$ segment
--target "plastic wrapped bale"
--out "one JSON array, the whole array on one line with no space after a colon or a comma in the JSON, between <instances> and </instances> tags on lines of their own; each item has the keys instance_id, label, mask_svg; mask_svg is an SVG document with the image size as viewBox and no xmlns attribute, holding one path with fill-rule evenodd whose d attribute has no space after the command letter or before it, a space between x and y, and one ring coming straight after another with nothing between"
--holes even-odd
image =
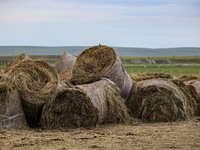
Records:
<instances>
[{"instance_id":1,"label":"plastic wrapped bale","mask_svg":"<svg viewBox=\"0 0 200 150\"><path fill-rule=\"evenodd\" d=\"M28 60L18 64L18 65L13 68L8 79L9 83L14 83L15 85L19 91L22 98L22 102L24 109L25 115L30 127L35 127L39 121L40 118L43 105L53 97L58 86L58 80L57 73L55 70L55 68L44 61L36 61Z\"/></svg>"},{"instance_id":2,"label":"plastic wrapped bale","mask_svg":"<svg viewBox=\"0 0 200 150\"><path fill-rule=\"evenodd\" d=\"M76 57L66 52L64 52L60 57L55 64L55 68L58 73L64 72L64 71L68 70L72 70L73 67L75 63L76 59Z\"/></svg>"},{"instance_id":3,"label":"plastic wrapped bale","mask_svg":"<svg viewBox=\"0 0 200 150\"><path fill-rule=\"evenodd\" d=\"M176 85L169 81L164 79L152 79L145 82L135 95L131 95L130 99L129 100L129 107L132 116L144 120L142 121L159 122L169 122L174 121L185 120L187 117L187 102L185 95L180 91Z\"/></svg>"},{"instance_id":4,"label":"plastic wrapped bale","mask_svg":"<svg viewBox=\"0 0 200 150\"><path fill-rule=\"evenodd\" d=\"M14 87L9 87L5 82L1 82L0 85L0 129L17 128L25 128L27 127L27 123L24 114L19 93Z\"/></svg>"},{"instance_id":5,"label":"plastic wrapped bale","mask_svg":"<svg viewBox=\"0 0 200 150\"><path fill-rule=\"evenodd\" d=\"M23 53L8 63L2 71L2 77L3 79L7 78L9 74L15 66L21 62L28 60L32 60L31 59L27 54Z\"/></svg>"},{"instance_id":6,"label":"plastic wrapped bale","mask_svg":"<svg viewBox=\"0 0 200 150\"><path fill-rule=\"evenodd\" d=\"M196 80L190 80L192 81L187 81L183 83L188 87L188 89L195 100L196 100L197 104L197 115L200 116L200 81Z\"/></svg>"},{"instance_id":7,"label":"plastic wrapped bale","mask_svg":"<svg viewBox=\"0 0 200 150\"><path fill-rule=\"evenodd\" d=\"M177 80L184 82L194 80L199 80L200 82L200 78L198 76L190 75L185 75L181 76L174 79Z\"/></svg>"},{"instance_id":8,"label":"plastic wrapped bale","mask_svg":"<svg viewBox=\"0 0 200 150\"><path fill-rule=\"evenodd\" d=\"M78 56L74 66L72 70L72 76L71 80L72 84L78 85L82 84L91 83L98 80L102 77L106 77L110 79L117 84L121 91L121 96L127 100L129 96L132 86L132 80L124 68L120 59L113 48L106 46L101 45L99 46L94 46L89 48L84 51Z\"/></svg>"},{"instance_id":9,"label":"plastic wrapped bale","mask_svg":"<svg viewBox=\"0 0 200 150\"><path fill-rule=\"evenodd\" d=\"M133 80L137 81L141 81L146 80L160 78L171 79L171 75L169 74L164 73L160 72L150 72L146 73L140 73L134 74L131 76Z\"/></svg>"},{"instance_id":10,"label":"plastic wrapped bale","mask_svg":"<svg viewBox=\"0 0 200 150\"><path fill-rule=\"evenodd\" d=\"M44 128L67 128L84 127L95 126L102 123L119 123L128 122L130 118L123 100L119 94L119 90L113 82L107 79L102 79L102 80L89 84L82 85L76 86L72 88L66 88L65 90L58 92L55 98L50 101L44 106L42 114L41 123Z\"/></svg>"}]
</instances>

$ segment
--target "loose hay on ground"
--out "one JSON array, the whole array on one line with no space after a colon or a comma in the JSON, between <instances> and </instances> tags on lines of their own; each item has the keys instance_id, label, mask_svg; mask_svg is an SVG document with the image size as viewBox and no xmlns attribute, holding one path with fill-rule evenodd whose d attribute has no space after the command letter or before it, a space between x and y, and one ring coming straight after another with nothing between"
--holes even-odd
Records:
<instances>
[{"instance_id":1,"label":"loose hay on ground","mask_svg":"<svg viewBox=\"0 0 200 150\"><path fill-rule=\"evenodd\" d=\"M101 123L124 123L129 121L130 117L129 115L123 99L119 96L119 90L113 82L108 79L102 79L102 80L95 82L91 84L80 85L72 88L67 88L61 92L57 93L56 97L49 102L44 106L42 115L41 122L44 128L67 128L82 127L95 126Z\"/></svg>"},{"instance_id":2,"label":"loose hay on ground","mask_svg":"<svg viewBox=\"0 0 200 150\"><path fill-rule=\"evenodd\" d=\"M91 83L98 80L102 77L106 77L114 81L121 90L121 94L123 98L128 99L132 85L132 81L130 77L124 68L121 61L113 48L106 46L101 45L99 46L94 46L89 48L84 51L78 56L72 71L72 75L71 82L76 85L84 84L87 83Z\"/></svg>"},{"instance_id":3,"label":"loose hay on ground","mask_svg":"<svg viewBox=\"0 0 200 150\"><path fill-rule=\"evenodd\" d=\"M68 70L72 70L73 67L75 63L76 59L76 57L66 52L64 52L60 57L55 64L55 68L58 73L60 73Z\"/></svg>"},{"instance_id":4,"label":"loose hay on ground","mask_svg":"<svg viewBox=\"0 0 200 150\"><path fill-rule=\"evenodd\" d=\"M153 79L145 82L136 94L131 96L129 102L129 108L131 112L131 115L137 118L141 119L145 121L155 122L168 122L172 121L185 120L187 117L187 106L186 99L185 95L181 92L179 91L178 87L171 82L167 80L163 79Z\"/></svg>"},{"instance_id":5,"label":"loose hay on ground","mask_svg":"<svg viewBox=\"0 0 200 150\"><path fill-rule=\"evenodd\" d=\"M0 129L17 128L25 128L27 127L27 123L25 118L24 113L21 102L21 99L19 93L13 86L9 85L5 82L0 82Z\"/></svg>"},{"instance_id":6,"label":"loose hay on ground","mask_svg":"<svg viewBox=\"0 0 200 150\"><path fill-rule=\"evenodd\" d=\"M22 98L22 101L26 117L28 122L31 127L34 127L38 121L43 105L52 98L55 93L56 90L58 85L58 79L57 74L53 66L50 65L44 61L36 61L28 60L18 64L18 65L13 68L8 78L8 82L12 83L16 86L19 91Z\"/></svg>"}]
</instances>

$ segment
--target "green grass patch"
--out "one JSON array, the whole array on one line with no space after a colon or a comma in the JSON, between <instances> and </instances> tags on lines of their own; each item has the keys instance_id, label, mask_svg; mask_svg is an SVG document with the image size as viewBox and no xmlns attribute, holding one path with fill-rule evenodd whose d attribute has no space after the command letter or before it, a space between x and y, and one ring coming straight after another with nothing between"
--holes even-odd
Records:
<instances>
[{"instance_id":1,"label":"green grass patch","mask_svg":"<svg viewBox=\"0 0 200 150\"><path fill-rule=\"evenodd\" d=\"M121 56L119 57L123 60L124 58L124 60L137 59L166 59L177 60L181 59L182 60L189 60L196 59L200 59L200 56L147 56L149 57L145 56Z\"/></svg>"},{"instance_id":2,"label":"green grass patch","mask_svg":"<svg viewBox=\"0 0 200 150\"><path fill-rule=\"evenodd\" d=\"M150 72L161 72L168 73L174 76L189 75L200 75L200 66L184 66L168 65L151 64L124 64L125 69L126 69L129 74L139 73Z\"/></svg>"}]
</instances>

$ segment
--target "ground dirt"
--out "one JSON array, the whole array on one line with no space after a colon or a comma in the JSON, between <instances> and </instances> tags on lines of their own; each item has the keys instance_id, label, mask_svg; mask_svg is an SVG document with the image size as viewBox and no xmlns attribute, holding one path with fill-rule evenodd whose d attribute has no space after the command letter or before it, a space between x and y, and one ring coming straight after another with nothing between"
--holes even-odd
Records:
<instances>
[{"instance_id":1,"label":"ground dirt","mask_svg":"<svg viewBox=\"0 0 200 150\"><path fill-rule=\"evenodd\" d=\"M195 118L189 121L170 123L141 123L134 125L117 125L109 124L100 126L95 128L91 128L87 129L83 128L64 130L55 130L33 129L22 130L18 129L0 130L0 150L8 149L11 150L18 150L25 149L29 150L34 149L38 150L42 149L55 150L82 149L148 149L200 149L200 118Z\"/></svg>"}]
</instances>

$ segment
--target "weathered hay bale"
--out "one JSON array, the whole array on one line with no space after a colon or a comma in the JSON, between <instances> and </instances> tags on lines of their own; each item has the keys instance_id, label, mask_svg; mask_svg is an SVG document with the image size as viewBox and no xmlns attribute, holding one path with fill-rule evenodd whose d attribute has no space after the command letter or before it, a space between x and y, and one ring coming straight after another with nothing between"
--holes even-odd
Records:
<instances>
[{"instance_id":1,"label":"weathered hay bale","mask_svg":"<svg viewBox=\"0 0 200 150\"><path fill-rule=\"evenodd\" d=\"M200 82L200 78L198 76L190 75L185 75L181 76L174 79L184 82L194 80L199 80Z\"/></svg>"},{"instance_id":2,"label":"weathered hay bale","mask_svg":"<svg viewBox=\"0 0 200 150\"><path fill-rule=\"evenodd\" d=\"M136 81L140 81L152 79L161 78L170 79L171 77L171 75L169 74L164 73L160 72L149 72L147 73L140 73L134 74L132 75L132 79Z\"/></svg>"},{"instance_id":3,"label":"weathered hay bale","mask_svg":"<svg viewBox=\"0 0 200 150\"><path fill-rule=\"evenodd\" d=\"M184 82L184 84L189 85L193 85L191 86L195 87L197 94L198 92L199 98L200 96L200 81L196 80L190 80L192 81Z\"/></svg>"},{"instance_id":4,"label":"weathered hay bale","mask_svg":"<svg viewBox=\"0 0 200 150\"><path fill-rule=\"evenodd\" d=\"M194 99L196 100L197 104L197 115L200 116L200 81L196 80L190 80L192 81L187 81L183 83L187 86L187 87Z\"/></svg>"},{"instance_id":5,"label":"weathered hay bale","mask_svg":"<svg viewBox=\"0 0 200 150\"><path fill-rule=\"evenodd\" d=\"M119 90L113 82L108 79L102 79L102 80L95 82L91 84L80 85L72 88L67 88L62 91L58 92L54 99L46 104L43 109L42 115L41 122L44 128L67 128L82 127L95 126L101 123L121 123L129 121L130 118L128 114L127 109L122 98L121 98L119 94Z\"/></svg>"},{"instance_id":6,"label":"weathered hay bale","mask_svg":"<svg viewBox=\"0 0 200 150\"><path fill-rule=\"evenodd\" d=\"M59 73L58 76L60 80L60 81L69 82L71 78L72 74L72 71L70 70L66 70L66 71Z\"/></svg>"},{"instance_id":7,"label":"weathered hay bale","mask_svg":"<svg viewBox=\"0 0 200 150\"><path fill-rule=\"evenodd\" d=\"M75 63L76 59L76 57L66 52L64 52L60 57L55 64L55 68L58 73L64 72L64 71L68 70L72 70L73 67Z\"/></svg>"},{"instance_id":8,"label":"weathered hay bale","mask_svg":"<svg viewBox=\"0 0 200 150\"><path fill-rule=\"evenodd\" d=\"M10 85L8 86L5 82L1 82L0 85L0 129L17 128L25 128L27 127L27 123L24 114L19 93L15 88Z\"/></svg>"},{"instance_id":9,"label":"weathered hay bale","mask_svg":"<svg viewBox=\"0 0 200 150\"><path fill-rule=\"evenodd\" d=\"M183 120L187 118L187 107L186 98L184 94L180 91L176 85L169 81L165 79L152 79L145 82L135 95L132 95L129 100L129 108L131 112L131 115L135 117L146 121L157 122L167 122L174 121Z\"/></svg>"},{"instance_id":10,"label":"weathered hay bale","mask_svg":"<svg viewBox=\"0 0 200 150\"><path fill-rule=\"evenodd\" d=\"M23 53L17 57L13 60L8 63L5 67L2 72L4 74L9 74L15 66L19 64L19 63L23 61L30 60L31 59L27 54Z\"/></svg>"},{"instance_id":11,"label":"weathered hay bale","mask_svg":"<svg viewBox=\"0 0 200 150\"><path fill-rule=\"evenodd\" d=\"M14 83L19 91L21 96L25 114L28 122L31 127L34 127L39 120L40 118L42 108L44 104L52 98L55 93L56 90L58 85L58 79L57 74L54 67L48 64L47 62L43 61L36 61L28 60L18 64L18 65L13 68L8 79L9 82Z\"/></svg>"},{"instance_id":12,"label":"weathered hay bale","mask_svg":"<svg viewBox=\"0 0 200 150\"><path fill-rule=\"evenodd\" d=\"M178 87L181 92L185 95L187 104L187 112L189 116L193 116L197 114L197 103L196 101L192 96L190 92L186 86L182 81L178 80L171 80L172 82L173 83Z\"/></svg>"},{"instance_id":13,"label":"weathered hay bale","mask_svg":"<svg viewBox=\"0 0 200 150\"><path fill-rule=\"evenodd\" d=\"M74 66L72 70L72 75L71 82L76 85L84 84L87 83L91 83L98 80L102 77L106 77L110 79L117 84L117 85L121 90L121 96L127 100L129 96L131 88L132 88L132 80L124 68L121 61L113 48L106 46L101 45L99 46L94 46L89 48L84 51L78 56Z\"/></svg>"}]
</instances>

